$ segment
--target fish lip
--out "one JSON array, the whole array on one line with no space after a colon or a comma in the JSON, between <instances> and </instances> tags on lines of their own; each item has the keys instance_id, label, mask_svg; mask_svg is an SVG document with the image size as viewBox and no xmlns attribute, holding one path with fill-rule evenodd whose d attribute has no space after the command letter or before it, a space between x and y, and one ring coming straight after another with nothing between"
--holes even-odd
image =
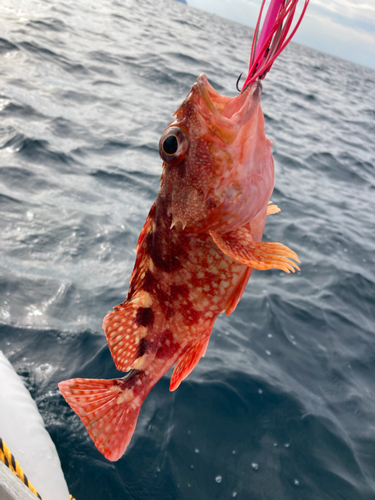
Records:
<instances>
[{"instance_id":1,"label":"fish lip","mask_svg":"<svg viewBox=\"0 0 375 500\"><path fill-rule=\"evenodd\" d=\"M231 98L225 96L221 96L208 82L206 75L202 74L198 76L197 80L192 89L197 98L195 101L196 109L213 133L221 140L228 145L233 143L238 133L238 125L229 118L225 116L222 112L225 107L225 104L231 100ZM213 101L216 97L217 104Z\"/></svg>"},{"instance_id":2,"label":"fish lip","mask_svg":"<svg viewBox=\"0 0 375 500\"><path fill-rule=\"evenodd\" d=\"M261 96L263 87L260 80L256 80L246 87L244 91L240 93L237 99L239 99L239 109L237 113L233 116L233 119L236 123L243 124L247 122L253 114L255 110L260 104Z\"/></svg>"},{"instance_id":3,"label":"fish lip","mask_svg":"<svg viewBox=\"0 0 375 500\"><path fill-rule=\"evenodd\" d=\"M203 101L207 107L214 115L218 112L220 112L216 105L214 103L210 95L211 94L220 97L220 95L209 83L206 75L203 73L198 76L196 83L201 97Z\"/></svg>"},{"instance_id":4,"label":"fish lip","mask_svg":"<svg viewBox=\"0 0 375 500\"><path fill-rule=\"evenodd\" d=\"M206 107L216 118L225 117L225 120L230 120L234 124L247 122L256 106L259 104L263 88L261 81L258 79L247 86L238 96L231 98L225 98L210 85L206 75L202 73L198 76L196 84L200 96ZM235 106L236 110L230 117L225 112L226 106L233 101L237 102ZM218 100L229 99L226 104L221 104L220 109L215 102L215 98Z\"/></svg>"},{"instance_id":5,"label":"fish lip","mask_svg":"<svg viewBox=\"0 0 375 500\"><path fill-rule=\"evenodd\" d=\"M260 99L263 88L261 81L259 79L253 82L244 89L245 90L241 92L241 94L245 92L249 89L249 91L254 98L258 98Z\"/></svg>"}]
</instances>

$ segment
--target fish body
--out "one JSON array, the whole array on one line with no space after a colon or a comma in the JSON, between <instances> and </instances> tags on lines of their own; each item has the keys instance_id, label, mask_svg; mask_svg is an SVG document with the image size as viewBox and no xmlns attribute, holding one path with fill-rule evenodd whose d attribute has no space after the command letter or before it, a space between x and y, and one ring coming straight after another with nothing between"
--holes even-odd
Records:
<instances>
[{"instance_id":1,"label":"fish body","mask_svg":"<svg viewBox=\"0 0 375 500\"><path fill-rule=\"evenodd\" d=\"M277 206L268 205L274 182L274 167L270 140L265 137L264 119L260 104L261 86L259 81L253 83L235 98L222 96L211 87L205 75L200 75L161 138L159 148L164 165L159 192L139 237L136 253L136 260L127 299L104 318L103 326L114 362L120 371L128 372L123 379L107 380L73 379L58 384L63 396L80 417L99 450L110 460L116 460L122 456L132 437L141 405L151 388L176 363L169 387L174 391L206 352L212 327L217 316L225 311L228 316L234 311L245 289L253 268L262 270L276 268L289 272L299 267L290 259L298 260L296 254L280 243L261 243L267 214L278 212Z\"/></svg>"}]
</instances>

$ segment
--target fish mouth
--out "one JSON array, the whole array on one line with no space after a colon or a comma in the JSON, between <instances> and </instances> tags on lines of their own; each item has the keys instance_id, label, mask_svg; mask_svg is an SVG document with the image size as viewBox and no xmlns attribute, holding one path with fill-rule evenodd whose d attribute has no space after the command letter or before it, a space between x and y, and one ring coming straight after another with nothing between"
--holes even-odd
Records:
<instances>
[{"instance_id":1,"label":"fish mouth","mask_svg":"<svg viewBox=\"0 0 375 500\"><path fill-rule=\"evenodd\" d=\"M255 81L236 97L223 96L210 85L205 74L198 75L197 81L192 90L196 87L196 91L200 98L196 102L199 112L205 119L212 131L226 144L232 144L236 138L241 127L248 122L254 111L260 103L262 88L260 81Z\"/></svg>"}]
</instances>

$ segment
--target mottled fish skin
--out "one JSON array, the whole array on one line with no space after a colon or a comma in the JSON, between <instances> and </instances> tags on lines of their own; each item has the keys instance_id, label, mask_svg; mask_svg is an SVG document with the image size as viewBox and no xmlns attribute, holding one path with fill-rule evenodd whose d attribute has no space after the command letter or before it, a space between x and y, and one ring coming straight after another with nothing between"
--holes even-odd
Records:
<instances>
[{"instance_id":1,"label":"mottled fish skin","mask_svg":"<svg viewBox=\"0 0 375 500\"><path fill-rule=\"evenodd\" d=\"M106 316L103 324L112 355L119 370L126 371L133 369L142 370L146 376L151 388L160 377L193 346L209 336L216 317L227 307L245 276L249 278L248 267L229 258L217 247L209 233L193 233L174 227L170 229L170 218L167 214L168 210L168 203L159 198L151 210L141 235L137 251L137 262L127 300ZM148 384L144 378L144 386Z\"/></svg>"},{"instance_id":2,"label":"mottled fish skin","mask_svg":"<svg viewBox=\"0 0 375 500\"><path fill-rule=\"evenodd\" d=\"M289 272L299 268L291 259L298 260L297 255L280 243L261 243L267 214L279 212L275 205L267 206L273 188L274 170L270 141L265 137L263 116L260 105L261 84L256 82L236 98L222 97L208 83L205 75L201 75L162 136L160 143L163 171L158 197L151 209L138 241L135 264L127 299L104 318L103 326L111 353L117 368L128 373L122 380L96 380L72 379L58 384L63 396L80 417L99 450L110 460L116 460L122 456L132 437L142 402L156 382L177 362L169 385L174 391L205 354L214 321L221 312L232 313L243 293L254 267L261 270L276 268ZM172 135L176 138L178 149L170 154L164 150L164 141Z\"/></svg>"}]
</instances>

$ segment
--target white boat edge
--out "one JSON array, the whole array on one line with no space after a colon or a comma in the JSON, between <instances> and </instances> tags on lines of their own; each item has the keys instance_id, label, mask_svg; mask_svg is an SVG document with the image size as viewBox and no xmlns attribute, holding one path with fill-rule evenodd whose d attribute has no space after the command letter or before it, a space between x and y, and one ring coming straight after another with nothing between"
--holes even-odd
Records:
<instances>
[{"instance_id":1,"label":"white boat edge","mask_svg":"<svg viewBox=\"0 0 375 500\"><path fill-rule=\"evenodd\" d=\"M68 488L65 480L56 448L49 434L45 428L43 420L35 402L5 355L0 350L0 408L7 410L0 412L0 436L21 467L31 483L44 500L70 500ZM22 481L9 471L22 485ZM35 500L35 495L29 490Z\"/></svg>"},{"instance_id":2,"label":"white boat edge","mask_svg":"<svg viewBox=\"0 0 375 500\"><path fill-rule=\"evenodd\" d=\"M0 460L0 500L35 500L37 498L31 490L24 485L20 479L4 464Z\"/></svg>"}]
</instances>

